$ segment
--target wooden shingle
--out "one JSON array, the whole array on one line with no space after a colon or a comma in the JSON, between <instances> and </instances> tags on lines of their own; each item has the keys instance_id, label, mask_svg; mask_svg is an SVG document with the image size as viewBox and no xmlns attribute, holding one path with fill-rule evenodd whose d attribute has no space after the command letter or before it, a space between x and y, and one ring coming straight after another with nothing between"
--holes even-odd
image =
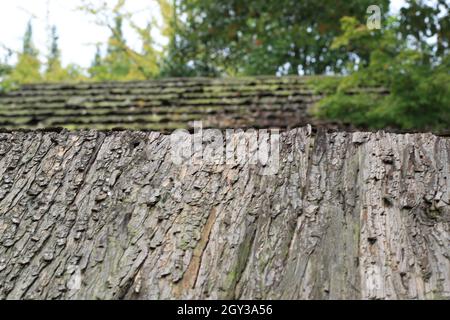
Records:
<instances>
[{"instance_id":1,"label":"wooden shingle","mask_svg":"<svg viewBox=\"0 0 450 320\"><path fill-rule=\"evenodd\" d=\"M191 128L193 121L203 121L204 127L226 128L231 127L252 128L271 127L290 128L306 124L311 121L306 109L320 98L313 91L306 77L247 77L245 78L177 78L145 81L123 82L66 84L44 84L24 85L19 89L0 95L0 128L10 130L61 127L69 129L97 129L104 130L116 128L167 131L179 128Z\"/></svg>"}]
</instances>

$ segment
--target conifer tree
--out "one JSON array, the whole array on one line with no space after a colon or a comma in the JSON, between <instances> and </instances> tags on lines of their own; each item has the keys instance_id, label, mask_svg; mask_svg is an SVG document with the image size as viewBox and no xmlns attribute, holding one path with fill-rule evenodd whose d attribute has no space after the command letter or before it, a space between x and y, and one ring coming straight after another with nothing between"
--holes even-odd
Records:
<instances>
[{"instance_id":1,"label":"conifer tree","mask_svg":"<svg viewBox=\"0 0 450 320\"><path fill-rule=\"evenodd\" d=\"M59 39L56 26L52 26L51 31L50 37L49 52L47 57L47 61L45 73L45 81L50 82L63 82L69 80L69 75L66 69L62 68L61 58L61 54L58 43L58 39Z\"/></svg>"},{"instance_id":2,"label":"conifer tree","mask_svg":"<svg viewBox=\"0 0 450 320\"><path fill-rule=\"evenodd\" d=\"M18 61L7 80L8 85L15 85L25 83L29 83L38 82L42 81L42 77L40 72L41 66L41 62L39 59L39 52L35 47L33 41L33 29L31 19L27 25L26 31L23 38L23 47L22 51L18 55Z\"/></svg>"}]
</instances>

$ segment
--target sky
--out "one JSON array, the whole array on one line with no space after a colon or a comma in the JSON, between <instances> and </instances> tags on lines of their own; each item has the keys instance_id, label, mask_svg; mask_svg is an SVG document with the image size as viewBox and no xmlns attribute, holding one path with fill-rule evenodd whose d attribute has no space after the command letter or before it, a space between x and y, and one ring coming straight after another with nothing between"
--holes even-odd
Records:
<instances>
[{"instance_id":1,"label":"sky","mask_svg":"<svg viewBox=\"0 0 450 320\"><path fill-rule=\"evenodd\" d=\"M4 56L5 52L2 45L17 51L21 49L23 36L28 21L32 18L34 43L41 53L45 55L48 45L48 25L56 25L59 36L59 46L62 52L62 61L64 65L75 63L87 68L91 63L95 53L95 44L100 42L105 43L110 34L106 28L95 24L94 19L83 12L76 10L81 4L81 0L0 0L0 57ZM127 11L135 13L133 21L139 25L144 26L149 19L153 18L161 22L159 8L155 0L128 0L126 7ZM129 44L134 48L139 49L139 42L135 33L125 26L124 33ZM405 0L391 0L391 12L397 12L402 6ZM167 39L163 38L156 29L153 34L155 41L161 45L167 43ZM94 0L108 2L113 6L117 0Z\"/></svg>"}]
</instances>

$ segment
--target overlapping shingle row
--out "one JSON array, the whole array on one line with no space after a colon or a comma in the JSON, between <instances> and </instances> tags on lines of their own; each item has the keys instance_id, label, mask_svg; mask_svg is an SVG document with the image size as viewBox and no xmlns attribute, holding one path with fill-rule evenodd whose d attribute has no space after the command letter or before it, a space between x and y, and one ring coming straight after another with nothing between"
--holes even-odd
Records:
<instances>
[{"instance_id":1,"label":"overlapping shingle row","mask_svg":"<svg viewBox=\"0 0 450 320\"><path fill-rule=\"evenodd\" d=\"M237 127L248 128L275 127L288 128L306 124L310 119L307 113L307 108L320 98L314 91L306 77L254 77L250 78L227 78L223 79L201 78L184 78L129 82L62 84L46 84L26 85L15 91L0 95L0 129L28 129L58 127L70 129L108 129L119 128L166 131L175 129L192 127L193 121L202 120L204 126L220 128Z\"/></svg>"}]
</instances>

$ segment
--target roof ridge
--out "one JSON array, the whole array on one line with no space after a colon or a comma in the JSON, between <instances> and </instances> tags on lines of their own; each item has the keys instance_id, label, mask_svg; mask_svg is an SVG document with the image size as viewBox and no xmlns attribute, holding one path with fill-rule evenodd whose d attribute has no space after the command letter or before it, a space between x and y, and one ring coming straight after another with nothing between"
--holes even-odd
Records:
<instances>
[{"instance_id":1,"label":"roof ridge","mask_svg":"<svg viewBox=\"0 0 450 320\"><path fill-rule=\"evenodd\" d=\"M245 80L272 80L277 79L281 80L286 79L307 80L317 78L330 78L336 76L326 75L307 76L301 75L285 75L281 76L271 75L259 75L257 76L244 76L222 77L174 77L158 78L142 80L136 80L120 81L116 80L108 81L90 81L68 82L40 82L25 84L21 85L18 90L31 87L48 86L62 86L85 85L118 85L138 83L159 83L182 82L197 82L201 81L216 82L223 82Z\"/></svg>"}]
</instances>

